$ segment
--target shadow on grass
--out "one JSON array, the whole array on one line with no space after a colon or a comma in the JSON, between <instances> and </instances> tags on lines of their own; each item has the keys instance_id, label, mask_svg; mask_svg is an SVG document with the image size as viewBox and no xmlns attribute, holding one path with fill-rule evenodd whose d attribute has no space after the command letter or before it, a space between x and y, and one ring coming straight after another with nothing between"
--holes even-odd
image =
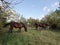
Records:
<instances>
[{"instance_id":1,"label":"shadow on grass","mask_svg":"<svg viewBox=\"0 0 60 45\"><path fill-rule=\"evenodd\" d=\"M60 29L48 29L54 32L59 32L60 34Z\"/></svg>"}]
</instances>

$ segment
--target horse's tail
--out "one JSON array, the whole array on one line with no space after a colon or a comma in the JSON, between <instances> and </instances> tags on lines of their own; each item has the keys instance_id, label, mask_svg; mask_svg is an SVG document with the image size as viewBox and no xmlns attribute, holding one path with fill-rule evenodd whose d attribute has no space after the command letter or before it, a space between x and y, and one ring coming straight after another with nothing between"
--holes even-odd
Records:
<instances>
[{"instance_id":1,"label":"horse's tail","mask_svg":"<svg viewBox=\"0 0 60 45\"><path fill-rule=\"evenodd\" d=\"M4 27L6 27L11 24L9 23L7 23L2 26Z\"/></svg>"}]
</instances>

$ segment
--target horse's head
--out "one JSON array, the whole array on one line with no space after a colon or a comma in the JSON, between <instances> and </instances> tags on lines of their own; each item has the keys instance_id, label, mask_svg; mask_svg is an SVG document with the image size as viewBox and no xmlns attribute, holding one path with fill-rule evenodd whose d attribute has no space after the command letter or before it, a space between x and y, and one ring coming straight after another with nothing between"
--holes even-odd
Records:
<instances>
[{"instance_id":1,"label":"horse's head","mask_svg":"<svg viewBox=\"0 0 60 45\"><path fill-rule=\"evenodd\" d=\"M20 26L21 24L23 28L24 27L26 33L27 31L27 25L25 23L21 22L20 21Z\"/></svg>"}]
</instances>

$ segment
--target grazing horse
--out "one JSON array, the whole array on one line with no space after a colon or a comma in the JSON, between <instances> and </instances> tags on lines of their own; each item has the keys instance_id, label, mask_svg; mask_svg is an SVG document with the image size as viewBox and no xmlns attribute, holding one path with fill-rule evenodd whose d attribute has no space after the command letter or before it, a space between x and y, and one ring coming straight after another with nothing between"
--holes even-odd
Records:
<instances>
[{"instance_id":1,"label":"grazing horse","mask_svg":"<svg viewBox=\"0 0 60 45\"><path fill-rule=\"evenodd\" d=\"M5 27L9 25L10 26L9 31L10 32L12 32L13 28L19 28L19 31L21 31L22 26L25 30L25 32L27 32L27 28L25 24L21 22L19 23L15 22L11 22L6 24L2 27Z\"/></svg>"},{"instance_id":2,"label":"grazing horse","mask_svg":"<svg viewBox=\"0 0 60 45\"><path fill-rule=\"evenodd\" d=\"M49 26L47 23L44 23L36 22L34 25L37 31L38 27L41 27L45 29Z\"/></svg>"}]
</instances>

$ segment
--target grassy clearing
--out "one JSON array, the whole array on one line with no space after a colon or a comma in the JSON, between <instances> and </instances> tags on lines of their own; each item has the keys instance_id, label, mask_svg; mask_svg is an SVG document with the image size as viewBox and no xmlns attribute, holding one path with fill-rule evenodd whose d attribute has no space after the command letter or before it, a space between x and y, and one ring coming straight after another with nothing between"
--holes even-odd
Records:
<instances>
[{"instance_id":1,"label":"grassy clearing","mask_svg":"<svg viewBox=\"0 0 60 45\"><path fill-rule=\"evenodd\" d=\"M28 29L28 32L24 32L24 30L23 30L20 32L14 31L13 33L9 33L5 32L0 33L0 45L60 45L60 32L56 32L48 30L38 30Z\"/></svg>"}]
</instances>

